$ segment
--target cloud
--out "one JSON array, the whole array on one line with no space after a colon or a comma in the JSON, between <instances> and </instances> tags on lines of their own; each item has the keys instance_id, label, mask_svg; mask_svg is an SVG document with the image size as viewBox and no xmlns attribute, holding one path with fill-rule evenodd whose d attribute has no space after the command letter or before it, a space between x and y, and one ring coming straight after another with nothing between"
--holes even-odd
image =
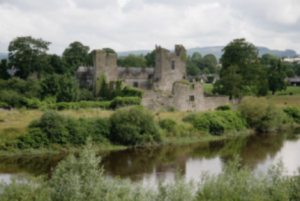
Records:
<instances>
[{"instance_id":1,"label":"cloud","mask_svg":"<svg viewBox=\"0 0 300 201\"><path fill-rule=\"evenodd\" d=\"M18 0L0 0L0 52L6 52L10 41L16 37L29 35L52 42L49 52L60 54L71 42L79 41L93 49L98 49L109 46L117 51L152 49L158 44L169 49L173 49L175 44L184 44L187 48L208 46L225 45L234 39L244 37L255 45L268 47L274 49L293 49L300 52L300 41L299 37L300 29L300 0L266 0L262 1L254 0L179 0L89 0L54 0L50 1Z\"/></svg>"}]
</instances>

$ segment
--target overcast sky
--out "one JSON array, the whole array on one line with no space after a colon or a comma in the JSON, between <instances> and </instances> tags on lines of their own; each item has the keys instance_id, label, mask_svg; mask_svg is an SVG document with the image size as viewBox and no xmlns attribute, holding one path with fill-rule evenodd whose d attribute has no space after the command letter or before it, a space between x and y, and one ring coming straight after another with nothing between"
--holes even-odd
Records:
<instances>
[{"instance_id":1,"label":"overcast sky","mask_svg":"<svg viewBox=\"0 0 300 201\"><path fill-rule=\"evenodd\" d=\"M117 51L136 50L153 50L156 44L166 48L173 49L175 44L182 44L187 48L225 45L235 38L244 38L256 45L280 50L293 49L300 53L300 0L46 0L0 0L0 52L6 53L10 41L19 36L31 36L35 38L41 38L52 43L49 47L49 53L62 54L63 50L72 42L79 41L93 49L100 49L104 47L111 47Z\"/></svg>"}]
</instances>

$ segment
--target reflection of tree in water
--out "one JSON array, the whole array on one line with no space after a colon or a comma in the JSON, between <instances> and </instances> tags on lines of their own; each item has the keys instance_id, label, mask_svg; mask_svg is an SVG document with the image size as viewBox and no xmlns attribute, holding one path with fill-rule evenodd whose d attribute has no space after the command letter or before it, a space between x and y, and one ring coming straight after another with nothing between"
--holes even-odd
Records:
<instances>
[{"instance_id":1,"label":"reflection of tree in water","mask_svg":"<svg viewBox=\"0 0 300 201\"><path fill-rule=\"evenodd\" d=\"M0 158L0 173L20 173L24 172L32 174L36 176L43 174L48 174L50 177L51 169L57 165L59 161L60 161L66 157L66 155L55 155L53 156L41 156L11 157Z\"/></svg>"},{"instance_id":2,"label":"reflection of tree in water","mask_svg":"<svg viewBox=\"0 0 300 201\"><path fill-rule=\"evenodd\" d=\"M160 175L160 173L173 172L177 169L181 169L181 174L185 174L185 167L187 158L187 153L192 152L192 146L180 146L178 147L167 147L147 149L133 149L115 152L111 152L108 156L102 158L102 163L104 166L105 172L113 176L119 176L122 178L130 177L133 180L137 180L144 176L143 174L151 174L155 171Z\"/></svg>"}]
</instances>

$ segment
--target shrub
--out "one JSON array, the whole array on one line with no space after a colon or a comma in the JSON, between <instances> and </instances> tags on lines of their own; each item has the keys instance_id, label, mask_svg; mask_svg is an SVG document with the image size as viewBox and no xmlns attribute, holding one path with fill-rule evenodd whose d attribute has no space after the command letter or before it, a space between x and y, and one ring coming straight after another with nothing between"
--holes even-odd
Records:
<instances>
[{"instance_id":1,"label":"shrub","mask_svg":"<svg viewBox=\"0 0 300 201\"><path fill-rule=\"evenodd\" d=\"M129 110L124 108L116 111L110 118L111 123L110 136L111 141L122 144L127 145L132 145L140 143L151 142L156 142L161 141L162 137L161 130L158 125L156 121L154 120L154 116L147 110L136 107L131 107Z\"/></svg>"},{"instance_id":2,"label":"shrub","mask_svg":"<svg viewBox=\"0 0 300 201\"><path fill-rule=\"evenodd\" d=\"M289 92L289 95L293 95L293 92Z\"/></svg>"},{"instance_id":3,"label":"shrub","mask_svg":"<svg viewBox=\"0 0 300 201\"><path fill-rule=\"evenodd\" d=\"M200 114L195 113L191 113L189 114L182 119L185 123L186 122L193 123L194 119Z\"/></svg>"},{"instance_id":4,"label":"shrub","mask_svg":"<svg viewBox=\"0 0 300 201\"><path fill-rule=\"evenodd\" d=\"M138 89L130 86L126 86L122 89L121 93L121 97L138 97L142 98L144 94L144 91Z\"/></svg>"},{"instance_id":5,"label":"shrub","mask_svg":"<svg viewBox=\"0 0 300 201\"><path fill-rule=\"evenodd\" d=\"M210 121L203 115L198 115L200 116L196 116L193 121L193 124L195 128L201 131L208 132L209 132L210 126Z\"/></svg>"},{"instance_id":6,"label":"shrub","mask_svg":"<svg viewBox=\"0 0 300 201\"><path fill-rule=\"evenodd\" d=\"M35 121L34 123L31 123L30 127L36 127L40 128L42 132L44 132L51 143L63 144L67 144L69 132L68 131L65 127L66 123L66 117L54 111L46 111L41 117L39 121Z\"/></svg>"},{"instance_id":7,"label":"shrub","mask_svg":"<svg viewBox=\"0 0 300 201\"><path fill-rule=\"evenodd\" d=\"M49 142L46 134L39 129L41 128L32 128L34 129L30 129L28 133L24 135L19 136L18 139L18 147L22 149L29 148L36 148L48 145L48 141Z\"/></svg>"},{"instance_id":8,"label":"shrub","mask_svg":"<svg viewBox=\"0 0 300 201\"><path fill-rule=\"evenodd\" d=\"M229 104L224 104L219 106L215 109L218 110L224 111L227 110L231 110L232 108L233 107Z\"/></svg>"},{"instance_id":9,"label":"shrub","mask_svg":"<svg viewBox=\"0 0 300 201\"><path fill-rule=\"evenodd\" d=\"M109 107L113 108L117 107L117 105L123 106L128 105L140 105L141 101L141 98L139 97L118 97L114 98L114 99L109 106Z\"/></svg>"},{"instance_id":10,"label":"shrub","mask_svg":"<svg viewBox=\"0 0 300 201\"><path fill-rule=\"evenodd\" d=\"M88 90L84 88L82 88L81 90L80 88L80 93L79 100L82 101L80 100L90 101L94 101L95 99L93 95L93 92Z\"/></svg>"},{"instance_id":11,"label":"shrub","mask_svg":"<svg viewBox=\"0 0 300 201\"><path fill-rule=\"evenodd\" d=\"M8 90L3 90L1 91L0 92L0 102L4 102L11 106L12 107L17 108L22 106L23 105L22 103L24 96L23 96L17 92L16 91Z\"/></svg>"},{"instance_id":12,"label":"shrub","mask_svg":"<svg viewBox=\"0 0 300 201\"><path fill-rule=\"evenodd\" d=\"M174 119L167 118L162 120L159 122L160 127L163 129L165 129L170 132L171 128L173 128L177 125L176 121L172 120Z\"/></svg>"},{"instance_id":13,"label":"shrub","mask_svg":"<svg viewBox=\"0 0 300 201\"><path fill-rule=\"evenodd\" d=\"M26 98L23 98L22 101L22 105L24 105L28 108L33 109L37 109L43 104L39 99L35 98L30 99Z\"/></svg>"},{"instance_id":14,"label":"shrub","mask_svg":"<svg viewBox=\"0 0 300 201\"><path fill-rule=\"evenodd\" d=\"M295 122L300 123L300 110L296 107L286 107L284 110L285 113L289 116L293 118Z\"/></svg>"},{"instance_id":15,"label":"shrub","mask_svg":"<svg viewBox=\"0 0 300 201\"><path fill-rule=\"evenodd\" d=\"M246 128L247 127L247 123L243 116L242 116L240 112L234 111L219 111L217 112L207 112L203 114L196 116L196 117L193 122L194 127L201 131L208 132L212 134L221 134L227 131L236 130L241 130Z\"/></svg>"},{"instance_id":16,"label":"shrub","mask_svg":"<svg viewBox=\"0 0 300 201\"><path fill-rule=\"evenodd\" d=\"M207 76L207 83L213 83L215 76Z\"/></svg>"},{"instance_id":17,"label":"shrub","mask_svg":"<svg viewBox=\"0 0 300 201\"><path fill-rule=\"evenodd\" d=\"M7 103L1 102L0 103L0 108L9 109L11 108Z\"/></svg>"},{"instance_id":18,"label":"shrub","mask_svg":"<svg viewBox=\"0 0 300 201\"><path fill-rule=\"evenodd\" d=\"M177 107L173 105L172 105L168 107L168 111L173 112L178 111Z\"/></svg>"},{"instance_id":19,"label":"shrub","mask_svg":"<svg viewBox=\"0 0 300 201\"><path fill-rule=\"evenodd\" d=\"M261 98L247 97L242 100L243 101L239 104L238 109L245 118L250 127L263 131L273 130L281 126L283 119L284 116L283 111L277 108L272 104L268 102L266 98Z\"/></svg>"}]
</instances>

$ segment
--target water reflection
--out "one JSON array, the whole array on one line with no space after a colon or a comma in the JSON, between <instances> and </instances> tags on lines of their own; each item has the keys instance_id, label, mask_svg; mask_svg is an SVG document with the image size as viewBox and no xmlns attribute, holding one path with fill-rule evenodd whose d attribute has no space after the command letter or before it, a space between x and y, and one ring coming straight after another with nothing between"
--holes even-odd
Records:
<instances>
[{"instance_id":1,"label":"water reflection","mask_svg":"<svg viewBox=\"0 0 300 201\"><path fill-rule=\"evenodd\" d=\"M176 169L181 169L180 173L188 179L192 178L198 179L202 171L209 171L213 173L219 173L224 165L231 159L233 155L238 154L241 156L243 165L248 165L254 170L258 170L267 171L267 167L272 163L282 157L284 162L288 169L290 174L300 166L300 161L297 156L300 151L300 143L299 136L295 135L300 131L291 131L282 133L252 135L252 136L212 142L208 142L184 146L178 146L158 148L134 149L98 153L102 156L102 164L105 169L105 174L109 177L119 176L122 178L129 178L134 181L140 181L151 180L156 181L159 179L173 179ZM55 156L31 157L4 158L0 158L0 178L11 174L24 173L28 173L36 175L48 174L50 177L51 169L57 165L67 155L59 155Z\"/></svg>"}]
</instances>

